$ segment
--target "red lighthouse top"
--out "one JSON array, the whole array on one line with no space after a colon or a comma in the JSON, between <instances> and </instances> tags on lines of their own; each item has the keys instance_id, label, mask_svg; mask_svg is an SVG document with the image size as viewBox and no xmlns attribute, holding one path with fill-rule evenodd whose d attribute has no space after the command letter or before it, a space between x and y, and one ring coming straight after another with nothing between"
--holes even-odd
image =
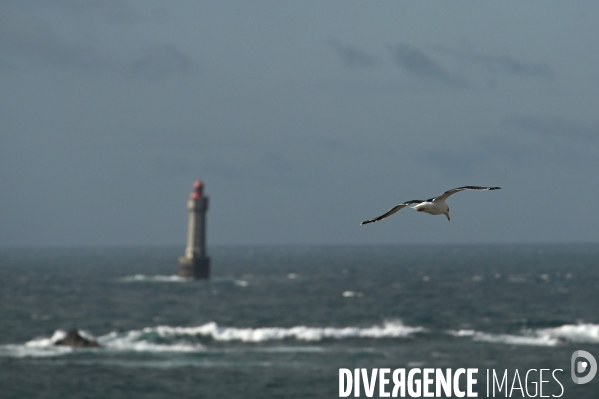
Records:
<instances>
[{"instance_id":1,"label":"red lighthouse top","mask_svg":"<svg viewBox=\"0 0 599 399\"><path fill-rule=\"evenodd\" d=\"M203 193L204 187L203 183L200 178L199 180L198 178L193 185L193 190L190 196L193 199L203 198Z\"/></svg>"}]
</instances>

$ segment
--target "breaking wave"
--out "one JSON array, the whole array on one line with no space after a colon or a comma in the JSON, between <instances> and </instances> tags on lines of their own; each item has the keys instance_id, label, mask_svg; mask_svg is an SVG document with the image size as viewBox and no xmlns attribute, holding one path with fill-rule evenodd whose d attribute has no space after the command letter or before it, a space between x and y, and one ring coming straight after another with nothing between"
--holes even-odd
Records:
<instances>
[{"instance_id":1,"label":"breaking wave","mask_svg":"<svg viewBox=\"0 0 599 399\"><path fill-rule=\"evenodd\" d=\"M456 331L452 330L447 333L456 337L472 337L472 341L507 344L510 345L544 346L555 346L560 343L558 339L545 336L539 336L532 334L529 335L525 333L522 335L500 334L495 334L471 330L458 330Z\"/></svg>"},{"instance_id":2,"label":"breaking wave","mask_svg":"<svg viewBox=\"0 0 599 399\"><path fill-rule=\"evenodd\" d=\"M66 346L55 346L56 342L66 337L67 333L62 330L58 330L49 338L37 338L20 345L16 344L0 345L0 356L15 357L49 357L67 354L73 352L73 348ZM90 335L86 333L85 335L86 339Z\"/></svg>"},{"instance_id":3,"label":"breaking wave","mask_svg":"<svg viewBox=\"0 0 599 399\"><path fill-rule=\"evenodd\" d=\"M426 332L426 328L406 326L399 319L368 327L319 327L297 326L287 328L279 327L269 327L247 328L220 326L214 321L195 327L156 326L121 332L116 331L97 337L85 331L79 330L80 335L88 339L96 340L103 348L90 348L76 349L66 346L55 346L56 342L64 338L67 333L59 329L50 337L40 337L21 344L0 345L0 357L50 357L85 351L96 353L133 352L150 353L195 353L206 352L211 342L263 343L290 340L301 342L315 342L329 340L356 339L386 339L407 338L415 334ZM522 330L521 334L499 334L466 329L446 331L450 336L470 338L474 341L499 344L550 347L571 343L599 344L599 324L570 324L552 328Z\"/></svg>"},{"instance_id":4,"label":"breaking wave","mask_svg":"<svg viewBox=\"0 0 599 399\"><path fill-rule=\"evenodd\" d=\"M475 341L506 344L511 345L545 346L550 347L570 343L584 343L599 344L599 325L587 323L588 324L564 325L557 327L532 330L523 330L521 335L505 334L495 334L471 330L451 330L447 333L456 337L470 337Z\"/></svg>"},{"instance_id":5,"label":"breaking wave","mask_svg":"<svg viewBox=\"0 0 599 399\"><path fill-rule=\"evenodd\" d=\"M158 275L150 276L139 274L131 276L126 276L119 279L119 281L124 282L173 282L175 283L192 281L194 279L189 278L181 277L177 275Z\"/></svg>"},{"instance_id":6,"label":"breaking wave","mask_svg":"<svg viewBox=\"0 0 599 399\"><path fill-rule=\"evenodd\" d=\"M289 328L271 327L249 328L227 327L219 327L216 323L212 322L196 327L180 327L160 326L147 328L141 331L148 332L154 331L161 337L193 336L210 338L216 341L231 341L252 342L256 343L277 340L294 339L302 341L320 341L326 339L371 338L398 338L407 337L416 333L425 331L424 327L414 327L406 326L399 320L385 322L382 326L374 326L365 328L355 327L316 327L298 326Z\"/></svg>"},{"instance_id":7,"label":"breaking wave","mask_svg":"<svg viewBox=\"0 0 599 399\"><path fill-rule=\"evenodd\" d=\"M400 320L394 320L370 327L317 327L297 326L288 328L274 327L244 328L218 326L214 321L195 327L157 326L123 332L114 331L102 336L96 337L85 331L79 331L81 336L98 341L103 348L94 348L76 349L64 346L56 346L55 343L66 336L66 331L58 330L50 338L44 337L34 339L23 344L0 345L0 356L17 357L44 357L65 355L76 351L115 352L205 352L207 349L205 345L209 340L223 342L236 341L246 343L260 343L272 341L293 340L311 342L333 339L363 338L368 339L405 338L413 334L426 331L423 327L413 327L404 325Z\"/></svg>"},{"instance_id":8,"label":"breaking wave","mask_svg":"<svg viewBox=\"0 0 599 399\"><path fill-rule=\"evenodd\" d=\"M205 346L196 342L186 342L179 340L172 340L168 341L162 340L155 334L146 334L145 329L140 331L131 331L122 333L114 332L99 337L95 337L88 332L79 329L79 334L84 338L97 341L101 346L101 348L74 348L67 346L57 346L56 342L66 337L67 333L62 330L58 330L49 338L43 337L34 339L23 344L0 345L0 356L17 357L48 357L64 355L77 351L88 351L101 352L108 351L113 352L117 351L128 352L201 352L206 350Z\"/></svg>"}]
</instances>

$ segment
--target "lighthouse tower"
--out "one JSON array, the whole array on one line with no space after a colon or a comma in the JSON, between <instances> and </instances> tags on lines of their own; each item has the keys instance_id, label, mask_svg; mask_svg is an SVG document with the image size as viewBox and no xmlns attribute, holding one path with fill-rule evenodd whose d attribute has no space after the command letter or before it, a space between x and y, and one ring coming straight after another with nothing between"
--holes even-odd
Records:
<instances>
[{"instance_id":1,"label":"lighthouse tower","mask_svg":"<svg viewBox=\"0 0 599 399\"><path fill-rule=\"evenodd\" d=\"M209 268L210 260L206 252L206 235L205 231L206 223L206 213L208 206L208 197L204 196L204 186L202 181L198 179L193 186L193 190L189 197L187 206L189 213L189 222L187 244L184 256L179 258L179 275L182 277L198 279L207 279L209 276L210 266Z\"/></svg>"}]
</instances>

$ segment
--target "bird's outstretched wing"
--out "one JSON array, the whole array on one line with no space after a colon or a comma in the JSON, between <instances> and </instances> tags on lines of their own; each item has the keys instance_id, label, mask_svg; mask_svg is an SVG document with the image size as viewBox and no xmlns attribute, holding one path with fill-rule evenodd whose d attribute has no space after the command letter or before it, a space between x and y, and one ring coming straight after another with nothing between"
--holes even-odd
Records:
<instances>
[{"instance_id":1,"label":"bird's outstretched wing","mask_svg":"<svg viewBox=\"0 0 599 399\"><path fill-rule=\"evenodd\" d=\"M497 190L501 188L499 187L491 187L471 186L465 186L457 188L456 188L449 190L445 192L441 195L431 200L434 200L432 201L440 200L444 200L446 199L453 194L464 190Z\"/></svg>"},{"instance_id":2,"label":"bird's outstretched wing","mask_svg":"<svg viewBox=\"0 0 599 399\"><path fill-rule=\"evenodd\" d=\"M395 213L405 207L412 204L417 204L422 202L424 201L418 200L412 200L397 205L390 209L389 211L382 215L372 219L364 221L360 224L362 225L376 222L385 218Z\"/></svg>"}]
</instances>

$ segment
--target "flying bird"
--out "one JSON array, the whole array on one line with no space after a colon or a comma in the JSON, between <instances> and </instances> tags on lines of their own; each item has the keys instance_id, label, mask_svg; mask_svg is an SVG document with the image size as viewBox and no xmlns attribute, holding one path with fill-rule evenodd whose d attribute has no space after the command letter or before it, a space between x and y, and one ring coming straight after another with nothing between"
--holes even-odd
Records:
<instances>
[{"instance_id":1,"label":"flying bird","mask_svg":"<svg viewBox=\"0 0 599 399\"><path fill-rule=\"evenodd\" d=\"M362 222L361 225L377 222L392 215L403 208L410 205L414 205L412 208L418 211L434 215L439 215L444 214L450 221L449 208L445 201L450 196L460 191L467 190L497 190L501 188L499 187L464 186L448 190L438 197L434 197L424 201L420 200L412 200L398 204L382 215L372 219Z\"/></svg>"}]
</instances>

